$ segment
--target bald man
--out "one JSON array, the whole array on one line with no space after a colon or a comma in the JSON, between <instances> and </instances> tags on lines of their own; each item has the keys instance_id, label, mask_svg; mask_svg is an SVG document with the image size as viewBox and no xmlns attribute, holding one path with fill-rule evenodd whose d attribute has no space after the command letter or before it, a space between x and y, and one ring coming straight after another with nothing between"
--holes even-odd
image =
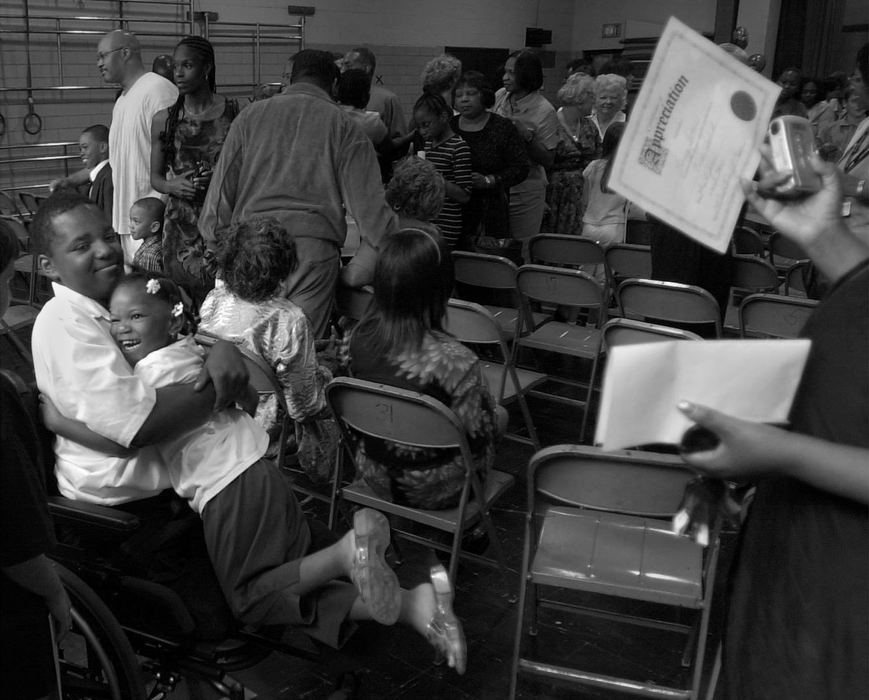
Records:
<instances>
[{"instance_id":1,"label":"bald man","mask_svg":"<svg viewBox=\"0 0 869 700\"><path fill-rule=\"evenodd\" d=\"M133 34L117 29L106 34L99 43L97 51L97 66L105 83L120 84L122 91L113 108L109 137L109 154L113 175L114 192L112 225L120 235L126 265L130 265L134 254L141 242L132 239L129 227L129 214L132 204L143 197L166 198L151 187L150 180L151 122L156 112L167 108L177 100L179 90L168 80L144 68L139 41Z\"/></svg>"}]
</instances>

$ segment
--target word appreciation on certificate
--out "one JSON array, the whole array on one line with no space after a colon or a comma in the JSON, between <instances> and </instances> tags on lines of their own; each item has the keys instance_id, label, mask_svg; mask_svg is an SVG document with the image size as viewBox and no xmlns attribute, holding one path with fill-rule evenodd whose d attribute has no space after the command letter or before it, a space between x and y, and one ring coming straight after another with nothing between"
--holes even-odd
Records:
<instances>
[{"instance_id":1,"label":"word appreciation on certificate","mask_svg":"<svg viewBox=\"0 0 869 700\"><path fill-rule=\"evenodd\" d=\"M636 101L632 109L611 170L608 186L662 221L721 254L727 249L744 198L739 179L752 177L759 162L758 148L764 137L780 88L675 18L671 16L661 36Z\"/></svg>"}]
</instances>

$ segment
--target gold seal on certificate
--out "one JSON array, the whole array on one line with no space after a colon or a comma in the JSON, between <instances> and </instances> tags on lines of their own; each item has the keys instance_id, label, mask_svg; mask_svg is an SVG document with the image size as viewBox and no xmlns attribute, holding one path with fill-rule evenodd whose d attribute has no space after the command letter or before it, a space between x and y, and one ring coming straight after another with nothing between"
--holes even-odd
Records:
<instances>
[{"instance_id":1,"label":"gold seal on certificate","mask_svg":"<svg viewBox=\"0 0 869 700\"><path fill-rule=\"evenodd\" d=\"M780 88L674 17L666 24L636 102L632 109L612 167L608 186L656 217L718 252L726 251L743 199L739 178L752 176L759 162L758 147L763 140Z\"/></svg>"}]
</instances>

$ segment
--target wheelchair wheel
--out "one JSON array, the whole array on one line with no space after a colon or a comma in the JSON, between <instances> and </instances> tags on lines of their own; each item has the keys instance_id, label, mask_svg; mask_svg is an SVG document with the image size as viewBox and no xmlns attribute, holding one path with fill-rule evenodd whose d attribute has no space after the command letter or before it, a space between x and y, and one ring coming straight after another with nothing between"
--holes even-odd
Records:
<instances>
[{"instance_id":1,"label":"wheelchair wheel","mask_svg":"<svg viewBox=\"0 0 869 700\"><path fill-rule=\"evenodd\" d=\"M57 571L71 601L73 625L72 632L63 640L59 653L62 700L145 700L145 689L139 663L125 634L113 614L86 583L62 565L56 564Z\"/></svg>"}]
</instances>

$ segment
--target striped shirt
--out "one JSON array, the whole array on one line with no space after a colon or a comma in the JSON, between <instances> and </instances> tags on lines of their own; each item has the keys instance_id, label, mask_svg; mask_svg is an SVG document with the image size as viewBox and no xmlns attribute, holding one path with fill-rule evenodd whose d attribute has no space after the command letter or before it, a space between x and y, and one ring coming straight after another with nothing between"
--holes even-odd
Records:
<instances>
[{"instance_id":1,"label":"striped shirt","mask_svg":"<svg viewBox=\"0 0 869 700\"><path fill-rule=\"evenodd\" d=\"M163 273L162 239L158 236L152 236L146 238L136 251L132 260L131 265L134 269L149 273Z\"/></svg>"},{"instance_id":2,"label":"striped shirt","mask_svg":"<svg viewBox=\"0 0 869 700\"><path fill-rule=\"evenodd\" d=\"M470 149L463 139L456 134L436 147L428 139L425 143L425 158L433 164L441 174L446 182L450 182L460 187L469 193L471 189L471 170ZM454 248L460 237L462 228L462 205L446 195L443 207L438 217L434 222L438 226L450 248Z\"/></svg>"}]
</instances>

